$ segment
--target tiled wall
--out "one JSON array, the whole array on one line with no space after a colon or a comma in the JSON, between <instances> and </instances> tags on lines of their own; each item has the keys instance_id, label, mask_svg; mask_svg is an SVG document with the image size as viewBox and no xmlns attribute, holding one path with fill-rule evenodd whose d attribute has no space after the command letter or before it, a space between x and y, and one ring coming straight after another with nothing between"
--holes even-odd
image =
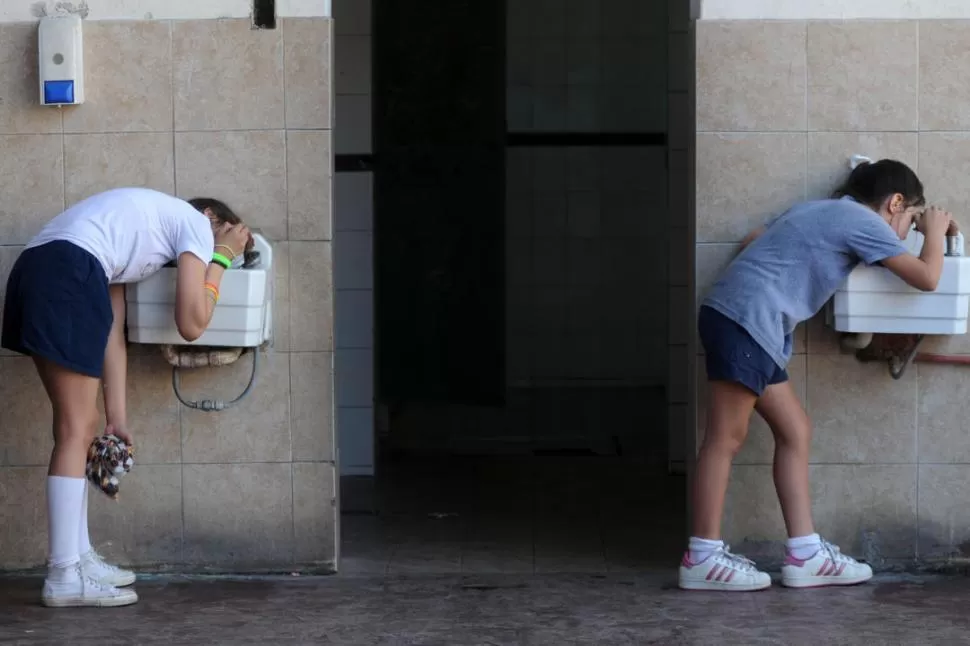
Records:
<instances>
[{"instance_id":1,"label":"tiled wall","mask_svg":"<svg viewBox=\"0 0 970 646\"><path fill-rule=\"evenodd\" d=\"M970 19L970 4L957 0L921 0L917 2L910 0L819 0L815 1L797 0L690 0L693 6L693 16L708 20L773 19L843 20L854 19Z\"/></svg>"},{"instance_id":2,"label":"tiled wall","mask_svg":"<svg viewBox=\"0 0 970 646\"><path fill-rule=\"evenodd\" d=\"M845 174L847 157L854 153L900 158L918 170L930 201L948 206L961 218L970 208L970 114L964 80L970 72L970 21L701 21L696 23L697 125L696 148L696 277L698 297L736 252L741 238L766 217L801 199L825 196ZM816 320L800 329L789 373L814 423L812 486L818 528L845 548L875 560L932 559L961 553L970 534L970 488L966 477L970 462L963 408L970 385L970 371L960 367L915 365L898 382L891 379L884 364L861 365L853 356L840 355L834 334ZM726 522L727 538L747 541L754 552L766 541L784 538L784 530L772 483L770 433L758 420L733 472ZM970 355L970 341L966 335L931 342L936 351ZM703 363L697 358L698 435L703 435Z\"/></svg>"},{"instance_id":3,"label":"tiled wall","mask_svg":"<svg viewBox=\"0 0 970 646\"><path fill-rule=\"evenodd\" d=\"M334 179L335 203L335 237L336 361L337 371L341 376L337 384L337 426L339 439L341 475L374 475L374 337L373 172L337 172ZM371 95L371 0L336 0L334 7L335 31L334 63L336 116L335 154L366 154L372 152Z\"/></svg>"},{"instance_id":4,"label":"tiled wall","mask_svg":"<svg viewBox=\"0 0 970 646\"><path fill-rule=\"evenodd\" d=\"M668 468L675 473L685 473L688 448L688 425L690 372L688 368L691 356L689 345L692 323L690 319L690 269L693 253L692 207L690 203L693 190L690 180L691 157L689 149L694 127L692 117L692 94L694 87L693 34L690 30L690 7L687 0L668 0L668 148L667 152L669 229L668 262L667 326L668 354L666 386L668 437Z\"/></svg>"},{"instance_id":5,"label":"tiled wall","mask_svg":"<svg viewBox=\"0 0 970 646\"><path fill-rule=\"evenodd\" d=\"M663 385L666 378L666 283L667 279L666 154L664 147L574 148L515 148L508 149L507 210L508 384L527 387L558 384ZM507 121L510 132L664 132L667 120L667 7L664 1L511 0L507 10Z\"/></svg>"},{"instance_id":6,"label":"tiled wall","mask_svg":"<svg viewBox=\"0 0 970 646\"><path fill-rule=\"evenodd\" d=\"M122 185L146 186L184 196L211 195L228 201L248 222L274 240L277 263L274 343L264 356L256 389L237 408L213 415L181 408L172 392L170 369L153 347L130 346L128 410L139 450L136 468L123 484L121 501L115 504L92 492L92 539L105 554L124 562L191 568L333 567L335 556L332 293L330 19L283 19L275 31L253 31L249 20L85 22L85 51L88 103L64 110L36 108L36 23L0 23L0 286L25 242L65 206L98 191ZM0 523L0 569L42 565L46 556L45 478L51 445L51 413L29 358L0 355L0 514L10 522ZM235 396L245 385L249 365L247 357L231 367L184 372L184 393L191 398Z\"/></svg>"}]
</instances>

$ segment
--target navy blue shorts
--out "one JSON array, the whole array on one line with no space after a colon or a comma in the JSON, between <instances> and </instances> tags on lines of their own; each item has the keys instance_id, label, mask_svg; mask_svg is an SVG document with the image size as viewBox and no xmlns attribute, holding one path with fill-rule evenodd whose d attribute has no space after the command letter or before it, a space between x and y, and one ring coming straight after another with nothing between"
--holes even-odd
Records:
<instances>
[{"instance_id":1,"label":"navy blue shorts","mask_svg":"<svg viewBox=\"0 0 970 646\"><path fill-rule=\"evenodd\" d=\"M103 268L92 254L69 242L55 241L23 251L15 263L8 279L4 304L0 346L22 354L43 358L75 372L98 378L102 376L105 350L113 321L113 315L108 282Z\"/></svg>"},{"instance_id":2,"label":"navy blue shorts","mask_svg":"<svg viewBox=\"0 0 970 646\"><path fill-rule=\"evenodd\" d=\"M757 343L743 327L714 309L703 305L699 311L698 327L700 338L705 351L707 377L709 381L725 381L738 383L746 387L760 397L768 386L788 381L789 377L785 369L779 367L766 351Z\"/></svg>"}]
</instances>

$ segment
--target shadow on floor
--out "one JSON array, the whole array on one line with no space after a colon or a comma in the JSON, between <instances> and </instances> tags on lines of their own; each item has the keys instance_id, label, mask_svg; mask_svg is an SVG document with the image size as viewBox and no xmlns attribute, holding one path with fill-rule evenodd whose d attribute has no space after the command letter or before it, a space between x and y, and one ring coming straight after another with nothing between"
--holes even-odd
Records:
<instances>
[{"instance_id":1,"label":"shadow on floor","mask_svg":"<svg viewBox=\"0 0 970 646\"><path fill-rule=\"evenodd\" d=\"M685 529L685 480L633 462L606 457L552 458L450 458L445 459L407 458L384 466L370 505L346 505L341 527L342 546L340 572L344 575L527 573L609 573L637 571L654 566L677 566L683 546Z\"/></svg>"}]
</instances>

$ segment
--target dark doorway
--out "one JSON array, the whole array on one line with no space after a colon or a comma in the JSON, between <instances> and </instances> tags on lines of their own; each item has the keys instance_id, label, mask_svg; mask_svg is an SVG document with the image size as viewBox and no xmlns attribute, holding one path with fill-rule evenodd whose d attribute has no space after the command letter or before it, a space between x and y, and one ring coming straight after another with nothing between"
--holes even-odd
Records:
<instances>
[{"instance_id":1,"label":"dark doorway","mask_svg":"<svg viewBox=\"0 0 970 646\"><path fill-rule=\"evenodd\" d=\"M418 7L395 0L373 0L374 50L375 253L377 397L379 401L440 402L486 405L500 405L505 395L504 272L505 100L504 3L467 0L433 0Z\"/></svg>"}]
</instances>

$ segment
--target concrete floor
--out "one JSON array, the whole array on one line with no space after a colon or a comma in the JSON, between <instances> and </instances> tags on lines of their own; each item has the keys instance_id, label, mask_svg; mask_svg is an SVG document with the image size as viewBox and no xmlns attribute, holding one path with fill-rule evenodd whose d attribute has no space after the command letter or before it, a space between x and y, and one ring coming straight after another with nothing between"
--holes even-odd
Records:
<instances>
[{"instance_id":1,"label":"concrete floor","mask_svg":"<svg viewBox=\"0 0 970 646\"><path fill-rule=\"evenodd\" d=\"M970 581L965 579L885 578L866 586L837 590L790 591L779 588L744 596L676 591L670 571L662 574L614 575L514 575L381 577L267 578L244 580L167 578L142 581L137 586L143 600L137 606L113 610L48 610L37 605L38 580L8 580L0 582L0 644L93 646L207 644L254 645L258 644L463 646L618 645L846 645L970 644Z\"/></svg>"},{"instance_id":2,"label":"concrete floor","mask_svg":"<svg viewBox=\"0 0 970 646\"><path fill-rule=\"evenodd\" d=\"M50 610L38 606L40 579L0 579L0 645L134 646L193 644L246 646L260 644L431 646L596 645L845 645L970 644L970 578L883 577L871 584L850 589L791 591L780 588L753 594L686 593L676 589L676 567L683 544L684 481L611 460L488 460L409 463L390 475L377 490L345 506L355 512L343 517L341 574L329 577L201 578L186 577L143 577L136 586L142 601L134 607L110 610Z\"/></svg>"}]
</instances>

